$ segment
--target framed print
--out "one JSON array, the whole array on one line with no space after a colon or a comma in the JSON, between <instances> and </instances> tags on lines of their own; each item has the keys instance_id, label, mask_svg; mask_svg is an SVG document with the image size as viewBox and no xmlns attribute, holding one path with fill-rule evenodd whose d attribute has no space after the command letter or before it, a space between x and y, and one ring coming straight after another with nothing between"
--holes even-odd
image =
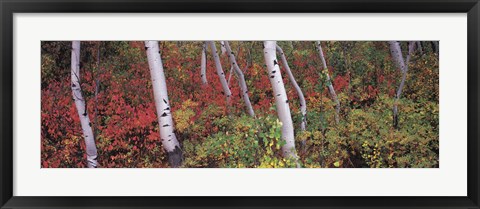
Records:
<instances>
[{"instance_id":1,"label":"framed print","mask_svg":"<svg viewBox=\"0 0 480 209\"><path fill-rule=\"evenodd\" d=\"M2 21L1 46L1 131L0 198L1 208L211 208L308 208L479 208L478 114L479 0L359 1L294 1L286 0L234 1L169 1L157 0L137 2L126 0L75 2L41 1L1 1Z\"/></svg>"}]
</instances>

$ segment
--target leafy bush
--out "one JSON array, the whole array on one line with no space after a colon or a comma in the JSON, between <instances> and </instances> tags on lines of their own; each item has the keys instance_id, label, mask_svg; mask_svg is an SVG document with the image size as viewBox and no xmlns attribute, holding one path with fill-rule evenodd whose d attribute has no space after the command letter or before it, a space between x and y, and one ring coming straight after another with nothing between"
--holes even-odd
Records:
<instances>
[{"instance_id":1,"label":"leafy bush","mask_svg":"<svg viewBox=\"0 0 480 209\"><path fill-rule=\"evenodd\" d=\"M385 111L390 109L394 100L385 96L380 96L376 102L368 109L352 109L347 118L338 125L328 127L324 134L319 130L302 132L296 136L301 140L307 140L310 153L303 159L306 166L319 167L430 167L438 167L438 151L439 146L438 131L438 107L435 103L429 102L422 104L415 103L404 99L399 106L401 110L400 119L402 126L398 130L392 127L392 111Z\"/></svg>"},{"instance_id":2,"label":"leafy bush","mask_svg":"<svg viewBox=\"0 0 480 209\"><path fill-rule=\"evenodd\" d=\"M215 120L213 123L221 127L224 131L212 135L201 141L196 142L188 141L183 142L186 156L184 167L198 167L247 168L266 168L289 167L295 167L296 165L293 161L281 157L281 146L286 142L281 139L281 124L276 118L268 117L255 119L245 115L238 117L225 117Z\"/></svg>"}]
</instances>

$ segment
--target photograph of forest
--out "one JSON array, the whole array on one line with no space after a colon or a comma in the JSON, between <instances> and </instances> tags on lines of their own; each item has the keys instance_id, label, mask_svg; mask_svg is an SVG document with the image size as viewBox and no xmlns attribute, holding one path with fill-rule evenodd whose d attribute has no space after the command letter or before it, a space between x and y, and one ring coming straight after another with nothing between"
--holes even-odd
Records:
<instances>
[{"instance_id":1,"label":"photograph of forest","mask_svg":"<svg viewBox=\"0 0 480 209\"><path fill-rule=\"evenodd\" d=\"M227 41L41 41L41 168L439 168L439 41Z\"/></svg>"}]
</instances>

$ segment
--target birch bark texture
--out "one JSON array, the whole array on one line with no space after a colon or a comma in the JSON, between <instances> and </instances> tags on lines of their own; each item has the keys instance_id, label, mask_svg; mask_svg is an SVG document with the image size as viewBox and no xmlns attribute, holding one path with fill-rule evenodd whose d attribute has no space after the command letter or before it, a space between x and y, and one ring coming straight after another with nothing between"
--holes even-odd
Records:
<instances>
[{"instance_id":1,"label":"birch bark texture","mask_svg":"<svg viewBox=\"0 0 480 209\"><path fill-rule=\"evenodd\" d=\"M225 55L227 51L225 45L225 41L220 41L221 49L221 54L224 55Z\"/></svg>"},{"instance_id":2,"label":"birch bark texture","mask_svg":"<svg viewBox=\"0 0 480 209\"><path fill-rule=\"evenodd\" d=\"M215 65L217 72L217 74L219 78L222 85L224 95L226 96L227 102L227 104L230 100L231 94L231 92L226 79L219 56L217 52L215 44L213 41L209 41L208 43L211 51L212 56L214 59Z\"/></svg>"},{"instance_id":3,"label":"birch bark texture","mask_svg":"<svg viewBox=\"0 0 480 209\"><path fill-rule=\"evenodd\" d=\"M234 71L233 66L231 66L229 71L229 75L227 81L228 86L231 87L230 83L233 72Z\"/></svg>"},{"instance_id":4,"label":"birch bark texture","mask_svg":"<svg viewBox=\"0 0 480 209\"><path fill-rule=\"evenodd\" d=\"M206 63L207 65L206 56L207 44L205 41L202 46L201 63L201 76L202 82L204 85L208 84L208 82L206 72Z\"/></svg>"},{"instance_id":5,"label":"birch bark texture","mask_svg":"<svg viewBox=\"0 0 480 209\"><path fill-rule=\"evenodd\" d=\"M326 76L327 80L327 85L330 95L335 103L335 111L336 109L335 119L337 124L339 123L340 103L338 99L337 95L334 88L330 77L329 74L326 62L323 51L321 46L321 42L319 41L316 42L316 47L323 65L323 72Z\"/></svg>"},{"instance_id":6,"label":"birch bark texture","mask_svg":"<svg viewBox=\"0 0 480 209\"><path fill-rule=\"evenodd\" d=\"M157 119L158 119L161 141L164 148L168 155L168 160L171 167L180 167L183 160L181 147L174 132L174 126L169 103L166 81L164 73L163 64L161 59L159 46L157 41L145 41L145 45L152 83L155 104L157 112Z\"/></svg>"},{"instance_id":7,"label":"birch bark texture","mask_svg":"<svg viewBox=\"0 0 480 209\"><path fill-rule=\"evenodd\" d=\"M82 129L84 140L86 146L87 160L87 168L95 168L98 166L97 157L97 151L95 143L94 135L92 129L91 124L87 110L86 102L82 95L80 75L80 49L81 45L80 41L72 41L71 60L71 84L72 94L74 101L79 117Z\"/></svg>"},{"instance_id":8,"label":"birch bark texture","mask_svg":"<svg viewBox=\"0 0 480 209\"><path fill-rule=\"evenodd\" d=\"M299 97L300 107L300 108L302 116L300 127L301 125L301 130L304 131L306 130L306 122L307 124L306 117L307 112L306 105L304 95L295 78L289 66L288 62L284 53L281 47L277 45L276 48L277 51L280 55L282 60L282 64L285 69L286 72L290 81L294 87Z\"/></svg>"},{"instance_id":9,"label":"birch bark texture","mask_svg":"<svg viewBox=\"0 0 480 209\"><path fill-rule=\"evenodd\" d=\"M229 58L230 63L238 78L240 87L242 92L241 92L247 111L250 116L255 117L254 111L250 101L248 93L248 89L243 72L242 71L238 65L234 52L232 51L228 41L224 42L228 58Z\"/></svg>"},{"instance_id":10,"label":"birch bark texture","mask_svg":"<svg viewBox=\"0 0 480 209\"><path fill-rule=\"evenodd\" d=\"M264 56L268 72L270 82L271 82L276 104L278 117L282 125L282 140L285 140L286 144L282 146L282 153L285 158L292 158L296 160L299 158L296 155L294 136L294 131L289 104L286 92L281 73L279 67L276 55L276 41L264 41Z\"/></svg>"},{"instance_id":11,"label":"birch bark texture","mask_svg":"<svg viewBox=\"0 0 480 209\"><path fill-rule=\"evenodd\" d=\"M397 41L388 41L392 58L394 62L401 74L403 74L406 69L406 67L404 59L402 53L401 47L399 42Z\"/></svg>"},{"instance_id":12,"label":"birch bark texture","mask_svg":"<svg viewBox=\"0 0 480 209\"><path fill-rule=\"evenodd\" d=\"M408 45L408 53L406 56L405 62L403 56L403 55L400 44L398 41L389 41L391 55L396 65L399 69L402 74L402 76L401 81L396 93L395 98L393 109L393 125L396 129L398 126L398 105L405 82L409 64L411 56L413 53L415 49L415 44L417 44L413 41L410 41Z\"/></svg>"}]
</instances>

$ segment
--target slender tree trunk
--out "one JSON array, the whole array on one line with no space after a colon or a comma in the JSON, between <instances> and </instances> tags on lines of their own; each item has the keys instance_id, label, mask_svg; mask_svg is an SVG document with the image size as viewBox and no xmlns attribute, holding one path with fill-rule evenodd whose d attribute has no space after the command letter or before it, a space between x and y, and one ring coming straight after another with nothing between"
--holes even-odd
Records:
<instances>
[{"instance_id":1,"label":"slender tree trunk","mask_svg":"<svg viewBox=\"0 0 480 209\"><path fill-rule=\"evenodd\" d=\"M221 54L224 55L226 54L226 50L225 43L224 41L220 41L221 49Z\"/></svg>"},{"instance_id":2,"label":"slender tree trunk","mask_svg":"<svg viewBox=\"0 0 480 209\"><path fill-rule=\"evenodd\" d=\"M255 117L254 111L249 98L248 92L248 88L245 81L244 75L242 71L238 65L238 63L236 60L235 55L231 49L229 44L228 41L225 41L225 49L226 47L228 57L233 68L238 77L239 83L241 90L241 94L244 100L247 111L250 116Z\"/></svg>"},{"instance_id":3,"label":"slender tree trunk","mask_svg":"<svg viewBox=\"0 0 480 209\"><path fill-rule=\"evenodd\" d=\"M234 67L233 65L230 65L230 69L228 79L228 86L231 87L230 82L233 72L235 72ZM240 47L238 47L236 52L237 56L240 52ZM239 79L237 79L238 85L241 86L241 83ZM239 92L239 95L242 99L243 97L242 92ZM242 74L244 74L243 71L242 70ZM244 72L246 72L246 68L245 70ZM255 115L252 116L255 117ZM229 62L229 57L228 60ZM248 62L247 65L248 67ZM253 109L252 110L253 112Z\"/></svg>"},{"instance_id":4,"label":"slender tree trunk","mask_svg":"<svg viewBox=\"0 0 480 209\"><path fill-rule=\"evenodd\" d=\"M338 99L337 95L335 91L330 77L329 74L325 58L324 57L323 51L321 47L321 42L317 40L316 47L322 62L323 66L323 72L326 76L327 80L327 85L330 95L335 103L336 104L335 111L336 109L335 119L337 124L339 123L340 103Z\"/></svg>"},{"instance_id":5,"label":"slender tree trunk","mask_svg":"<svg viewBox=\"0 0 480 209\"><path fill-rule=\"evenodd\" d=\"M306 125L307 121L306 120L306 116L307 112L305 99L303 93L301 89L297 83L294 77L288 64L288 62L284 53L280 46L277 45L276 48L277 52L281 55L282 63L284 67L290 81L294 87L299 97L300 103L300 107L302 116L301 127L302 132L306 129Z\"/></svg>"},{"instance_id":6,"label":"slender tree trunk","mask_svg":"<svg viewBox=\"0 0 480 209\"><path fill-rule=\"evenodd\" d=\"M270 81L272 86L276 104L277 112L279 119L282 123L282 140L285 140L286 144L282 146L283 156L287 158L292 158L296 160L299 158L296 155L294 136L294 131L292 119L287 96L282 77L279 67L276 55L276 41L264 41L264 52L265 60L269 76Z\"/></svg>"},{"instance_id":7,"label":"slender tree trunk","mask_svg":"<svg viewBox=\"0 0 480 209\"><path fill-rule=\"evenodd\" d=\"M98 166L97 157L97 151L95 143L94 135L92 129L90 120L88 115L86 103L82 95L81 85L80 78L80 41L72 41L71 66L71 85L72 93L81 124L84 139L86 147L87 159L87 168L95 168Z\"/></svg>"},{"instance_id":8,"label":"slender tree trunk","mask_svg":"<svg viewBox=\"0 0 480 209\"><path fill-rule=\"evenodd\" d=\"M346 54L347 73L348 75L349 80L348 83L348 97L351 98L352 92L352 83L351 85L352 77L352 71L350 54Z\"/></svg>"},{"instance_id":9,"label":"slender tree trunk","mask_svg":"<svg viewBox=\"0 0 480 209\"><path fill-rule=\"evenodd\" d=\"M246 47L247 51L247 66L245 70L245 74L246 73L249 67L253 66L253 61L251 53L252 47L253 49L254 42L253 42L248 46Z\"/></svg>"},{"instance_id":10,"label":"slender tree trunk","mask_svg":"<svg viewBox=\"0 0 480 209\"><path fill-rule=\"evenodd\" d=\"M215 64L217 72L217 76L218 75L223 88L223 92L226 97L227 101L227 105L229 103L231 95L231 91L230 90L222 68L221 62L219 56L218 56L215 44L213 41L209 41L209 44L212 56L214 59Z\"/></svg>"},{"instance_id":11,"label":"slender tree trunk","mask_svg":"<svg viewBox=\"0 0 480 209\"><path fill-rule=\"evenodd\" d=\"M234 69L233 68L233 64L230 68L228 77L227 82L227 83L230 88L230 83L231 79Z\"/></svg>"},{"instance_id":12,"label":"slender tree trunk","mask_svg":"<svg viewBox=\"0 0 480 209\"><path fill-rule=\"evenodd\" d=\"M96 77L95 82L95 111L94 124L93 128L94 138L97 138L98 134L98 111L98 96L99 90L100 80L98 75L100 74L100 50L101 42L99 42L97 53L97 72L92 74Z\"/></svg>"},{"instance_id":13,"label":"slender tree trunk","mask_svg":"<svg viewBox=\"0 0 480 209\"><path fill-rule=\"evenodd\" d=\"M165 76L159 48L157 41L145 41L145 45L150 71L153 90L158 122L160 127L160 135L163 146L168 155L168 160L171 167L179 167L182 163L182 150L174 132L174 126L171 113L168 96Z\"/></svg>"},{"instance_id":14,"label":"slender tree trunk","mask_svg":"<svg viewBox=\"0 0 480 209\"><path fill-rule=\"evenodd\" d=\"M420 41L416 41L417 46L419 51L422 56L423 54L423 49L422 45Z\"/></svg>"},{"instance_id":15,"label":"slender tree trunk","mask_svg":"<svg viewBox=\"0 0 480 209\"><path fill-rule=\"evenodd\" d=\"M438 54L439 52L439 42L437 41L432 41L431 44L432 42L432 47L434 52Z\"/></svg>"},{"instance_id":16,"label":"slender tree trunk","mask_svg":"<svg viewBox=\"0 0 480 209\"><path fill-rule=\"evenodd\" d=\"M398 41L389 41L390 49L393 59L400 71L401 71L402 75L401 81L396 93L395 98L393 109L393 125L396 129L398 126L398 103L405 83L406 77L408 70L408 65L410 61L411 55L413 52L415 48L415 42L413 41L409 42L408 49L408 53L406 59L406 63L404 60L401 49L400 44Z\"/></svg>"},{"instance_id":17,"label":"slender tree trunk","mask_svg":"<svg viewBox=\"0 0 480 209\"><path fill-rule=\"evenodd\" d=\"M201 64L201 76L202 82L204 85L208 84L208 82L206 72L206 63L207 65L206 56L206 50L207 46L206 42L204 42L202 47Z\"/></svg>"},{"instance_id":18,"label":"slender tree trunk","mask_svg":"<svg viewBox=\"0 0 480 209\"><path fill-rule=\"evenodd\" d=\"M389 43L391 55L394 61L394 62L397 66L399 71L403 74L406 68L406 67L402 53L400 42L396 41L390 41L387 43Z\"/></svg>"}]
</instances>

